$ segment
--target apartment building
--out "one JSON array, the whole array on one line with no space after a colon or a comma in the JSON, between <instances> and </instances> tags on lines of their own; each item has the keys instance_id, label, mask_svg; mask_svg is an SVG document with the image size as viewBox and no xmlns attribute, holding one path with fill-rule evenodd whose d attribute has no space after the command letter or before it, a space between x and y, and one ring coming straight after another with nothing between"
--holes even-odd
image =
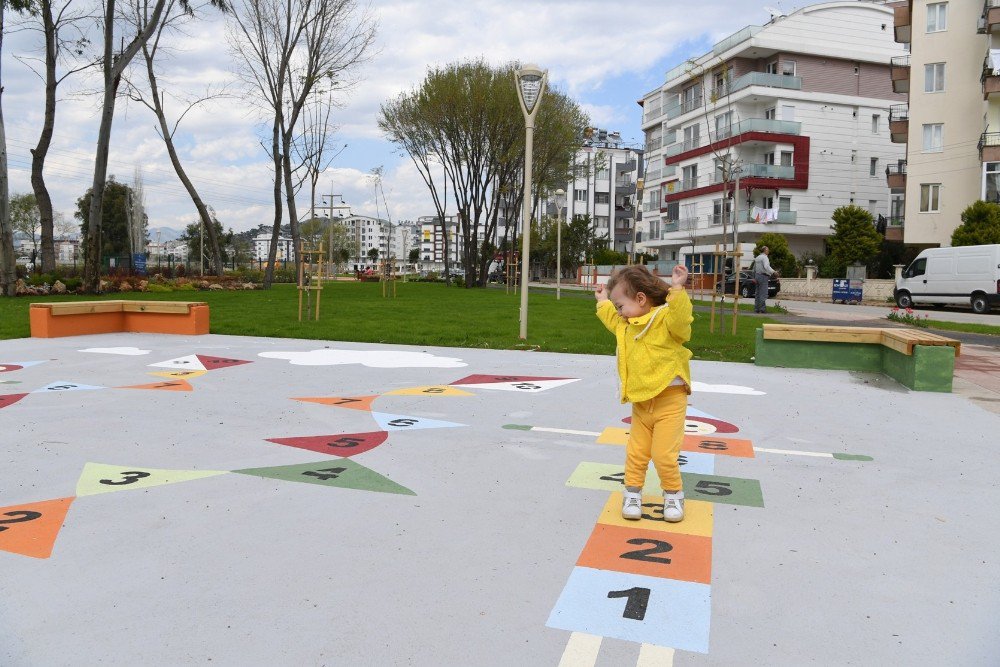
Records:
<instances>
[{"instance_id":1,"label":"apartment building","mask_svg":"<svg viewBox=\"0 0 1000 667\"><path fill-rule=\"evenodd\" d=\"M359 215L351 215L338 220L347 228L350 239L351 256L348 263L359 269L371 267L376 269L378 262L384 261L387 251L395 260L398 271L408 262L409 250L417 246L417 235L416 228L418 224L411 221L403 221L392 223L385 219ZM379 253L379 260L373 263L368 254L373 249L377 249Z\"/></svg>"},{"instance_id":2,"label":"apartment building","mask_svg":"<svg viewBox=\"0 0 1000 667\"><path fill-rule=\"evenodd\" d=\"M434 271L442 271L445 267L445 235L438 216L422 216L417 219L420 232L420 254L419 265L421 270ZM457 216L445 216L445 228L447 232L447 240L448 262L449 266L457 267L461 265L462 249L462 236L459 230Z\"/></svg>"},{"instance_id":3,"label":"apartment building","mask_svg":"<svg viewBox=\"0 0 1000 667\"><path fill-rule=\"evenodd\" d=\"M715 244L732 243L735 223L744 265L752 259L752 248L762 233L775 232L785 236L794 255L823 250L823 239L832 234L832 212L839 206L853 204L866 208L875 216L889 214L889 193L885 179L885 167L904 158L902 147L889 139L889 109L905 100L887 81L891 59L905 52L893 35L893 9L881 3L855 0L819 3L784 15L775 14L766 25L750 25L715 44L711 51L670 69L663 84L642 98L647 164L643 205L644 247L664 260L683 260L694 274L713 273Z\"/></svg>"},{"instance_id":4,"label":"apartment building","mask_svg":"<svg viewBox=\"0 0 1000 667\"><path fill-rule=\"evenodd\" d=\"M921 246L947 246L965 208L978 199L1000 201L1000 57L1000 0L954 0L948 1L906 0L893 3L895 40L910 51L893 59L890 75L894 90L908 95L907 103L892 107L890 119L892 138L906 149L905 160L886 174L900 212L887 232L888 237Z\"/></svg>"},{"instance_id":5,"label":"apartment building","mask_svg":"<svg viewBox=\"0 0 1000 667\"><path fill-rule=\"evenodd\" d=\"M644 170L644 150L638 146L625 144L619 133L596 128L588 128L583 144L573 157L572 173L575 179L560 187L566 194L561 198L550 192L545 195L545 206L539 207L539 212L552 216L562 216L563 221L570 221L576 216L589 215L595 239L605 241L608 247L621 252L631 252L636 214L637 189Z\"/></svg>"}]
</instances>

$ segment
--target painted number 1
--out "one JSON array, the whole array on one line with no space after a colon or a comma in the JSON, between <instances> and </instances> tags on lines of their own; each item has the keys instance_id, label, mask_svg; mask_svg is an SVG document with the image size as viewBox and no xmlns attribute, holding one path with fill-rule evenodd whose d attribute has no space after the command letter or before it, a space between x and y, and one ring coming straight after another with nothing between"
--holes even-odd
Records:
<instances>
[{"instance_id":1,"label":"painted number 1","mask_svg":"<svg viewBox=\"0 0 1000 667\"><path fill-rule=\"evenodd\" d=\"M635 587L625 590L608 592L607 597L610 599L623 597L627 599L623 614L623 618L642 621L644 619L651 591L647 588Z\"/></svg>"}]
</instances>

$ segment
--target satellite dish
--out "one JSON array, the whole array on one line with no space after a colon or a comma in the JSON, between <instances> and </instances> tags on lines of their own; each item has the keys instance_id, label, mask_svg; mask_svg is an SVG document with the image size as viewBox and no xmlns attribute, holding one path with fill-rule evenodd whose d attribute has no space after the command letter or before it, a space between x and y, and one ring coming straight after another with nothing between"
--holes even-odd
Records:
<instances>
[{"instance_id":1,"label":"satellite dish","mask_svg":"<svg viewBox=\"0 0 1000 667\"><path fill-rule=\"evenodd\" d=\"M772 19L779 17L784 17L785 13L779 8L778 9L768 6L764 6L764 10L768 12Z\"/></svg>"}]
</instances>

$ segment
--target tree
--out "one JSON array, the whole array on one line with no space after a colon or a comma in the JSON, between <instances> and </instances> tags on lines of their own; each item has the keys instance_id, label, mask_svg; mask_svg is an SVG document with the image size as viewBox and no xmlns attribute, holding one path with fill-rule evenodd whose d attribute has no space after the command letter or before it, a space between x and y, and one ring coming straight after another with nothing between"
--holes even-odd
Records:
<instances>
[{"instance_id":1,"label":"tree","mask_svg":"<svg viewBox=\"0 0 1000 667\"><path fill-rule=\"evenodd\" d=\"M41 238L41 272L51 272L55 270L55 217L51 200L44 178L44 165L54 132L58 86L69 76L94 66L96 62L84 58L85 49L90 43L81 26L83 22L93 18L71 6L75 0L38 0L37 10L26 23L30 29L41 31L44 44L44 56L40 58L20 57L44 83L44 112L42 126L36 146L32 150L31 183L39 208ZM44 75L35 70L34 61L40 60ZM60 62L70 67L61 73L57 72ZM67 31L75 31L72 37L66 38Z\"/></svg>"},{"instance_id":2,"label":"tree","mask_svg":"<svg viewBox=\"0 0 1000 667\"><path fill-rule=\"evenodd\" d=\"M836 208L832 214L834 234L826 240L830 249L830 258L838 270L839 275L843 275L847 265L857 262L867 264L880 252L883 236L876 231L871 213L860 207L853 205Z\"/></svg>"},{"instance_id":3,"label":"tree","mask_svg":"<svg viewBox=\"0 0 1000 667\"><path fill-rule=\"evenodd\" d=\"M10 217L11 225L14 231L28 237L32 245L32 259L34 265L39 252L40 213L34 194L30 193L16 195L10 198Z\"/></svg>"},{"instance_id":4,"label":"tree","mask_svg":"<svg viewBox=\"0 0 1000 667\"><path fill-rule=\"evenodd\" d=\"M951 242L952 246L958 246L996 244L1000 243L1000 204L982 201L976 201L964 210L961 215L962 224L955 229L952 235Z\"/></svg>"},{"instance_id":5,"label":"tree","mask_svg":"<svg viewBox=\"0 0 1000 667\"><path fill-rule=\"evenodd\" d=\"M368 260L373 264L378 261L380 252L378 248L374 247L368 250L367 254Z\"/></svg>"},{"instance_id":6,"label":"tree","mask_svg":"<svg viewBox=\"0 0 1000 667\"><path fill-rule=\"evenodd\" d=\"M220 243L221 226L213 222L213 217L182 165L173 139L181 121L187 113L200 104L220 96L221 93L207 92L205 96L186 102L186 107L171 127L167 120L165 106L165 93L161 90L154 64L165 31L188 19L193 19L196 9L177 0L168 0L163 12L163 16L150 41L142 44L141 48L149 91L148 95L136 84L129 82L129 97L145 106L155 115L158 123L157 132L165 144L173 168L192 201L201 220L201 225L207 232L210 271L217 276L222 276L224 259ZM141 12L145 5L139 1L134 7L135 13L131 18L137 27L141 27L143 21ZM219 3L218 7L225 13L228 9L227 5Z\"/></svg>"},{"instance_id":7,"label":"tree","mask_svg":"<svg viewBox=\"0 0 1000 667\"><path fill-rule=\"evenodd\" d=\"M205 248L205 256L201 257L198 263L201 266L210 265L210 259L213 263L215 259L211 256L210 243L203 244L202 229L205 228L204 240L206 241L211 238L222 239L224 235L223 227L212 211L210 222L211 229L203 223L200 219L187 225L180 239L186 243L189 249L189 254L199 256ZM229 257L224 248L220 248L220 262L227 262Z\"/></svg>"},{"instance_id":8,"label":"tree","mask_svg":"<svg viewBox=\"0 0 1000 667\"><path fill-rule=\"evenodd\" d=\"M497 223L502 210L507 213L508 225L517 218L509 213L519 211L523 194L524 124L514 84L515 63L494 67L481 60L432 69L415 91L403 94L381 106L378 123L385 136L410 156L428 188L444 226L444 199L438 191L451 185L451 197L455 200L463 243L463 264L466 274L465 286L485 285L489 265L493 260ZM572 158L582 140L582 133L589 120L576 103L559 91L546 91L536 119L532 184L533 194L550 185L566 182ZM442 181L436 180L440 169Z\"/></svg>"},{"instance_id":9,"label":"tree","mask_svg":"<svg viewBox=\"0 0 1000 667\"><path fill-rule=\"evenodd\" d=\"M359 11L355 0L243 0L234 17L235 26L230 35L230 43L237 58L240 75L247 84L249 93L268 112L271 123L270 145L267 149L273 163L274 179L273 191L275 211L268 265L264 281L265 288L271 285L282 216L282 192L284 192L293 244L298 247L299 234L291 158L294 136L303 108L314 93L342 90L349 85L348 77L367 57L375 38L376 23L367 11Z\"/></svg>"},{"instance_id":10,"label":"tree","mask_svg":"<svg viewBox=\"0 0 1000 667\"><path fill-rule=\"evenodd\" d=\"M129 232L130 216L130 207L135 194L128 185L117 182L113 176L109 176L104 189L105 202L101 209L103 218L97 226L101 232L97 248L98 258L105 256L114 257L127 257L131 259L131 244ZM93 189L88 189L85 195L77 200L77 209L75 216L81 223L81 235L94 228L89 218L93 210ZM85 267L89 263L96 265L97 261L89 254L95 251L90 243L82 245ZM142 233L145 240L147 221L142 220Z\"/></svg>"},{"instance_id":11,"label":"tree","mask_svg":"<svg viewBox=\"0 0 1000 667\"><path fill-rule=\"evenodd\" d=\"M778 270L784 276L790 277L796 275L798 267L796 260L789 248L786 238L780 234L769 232L761 235L757 242L753 251L753 256L757 257L765 245L769 248L769 261L772 267Z\"/></svg>"}]
</instances>

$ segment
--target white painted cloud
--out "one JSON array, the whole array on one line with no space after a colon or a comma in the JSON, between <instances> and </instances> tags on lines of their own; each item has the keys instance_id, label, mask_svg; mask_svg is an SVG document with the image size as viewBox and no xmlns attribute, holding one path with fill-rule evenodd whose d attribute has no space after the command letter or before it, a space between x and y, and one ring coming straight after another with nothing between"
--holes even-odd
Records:
<instances>
[{"instance_id":1,"label":"white painted cloud","mask_svg":"<svg viewBox=\"0 0 1000 667\"><path fill-rule=\"evenodd\" d=\"M692 381L692 391L699 392L750 395L766 395L766 392L757 390L750 387L734 385L720 384L709 384L696 381Z\"/></svg>"},{"instance_id":2,"label":"white painted cloud","mask_svg":"<svg viewBox=\"0 0 1000 667\"><path fill-rule=\"evenodd\" d=\"M377 351L319 349L306 352L284 351L259 353L259 357L287 360L293 365L321 366L358 364L373 368L454 368L468 366L462 359L436 356L428 353L393 350Z\"/></svg>"},{"instance_id":3,"label":"white painted cloud","mask_svg":"<svg viewBox=\"0 0 1000 667\"><path fill-rule=\"evenodd\" d=\"M81 352L107 354L131 356L139 356L149 354L152 350L145 350L134 347L112 347L110 348L91 348L80 350Z\"/></svg>"}]
</instances>

